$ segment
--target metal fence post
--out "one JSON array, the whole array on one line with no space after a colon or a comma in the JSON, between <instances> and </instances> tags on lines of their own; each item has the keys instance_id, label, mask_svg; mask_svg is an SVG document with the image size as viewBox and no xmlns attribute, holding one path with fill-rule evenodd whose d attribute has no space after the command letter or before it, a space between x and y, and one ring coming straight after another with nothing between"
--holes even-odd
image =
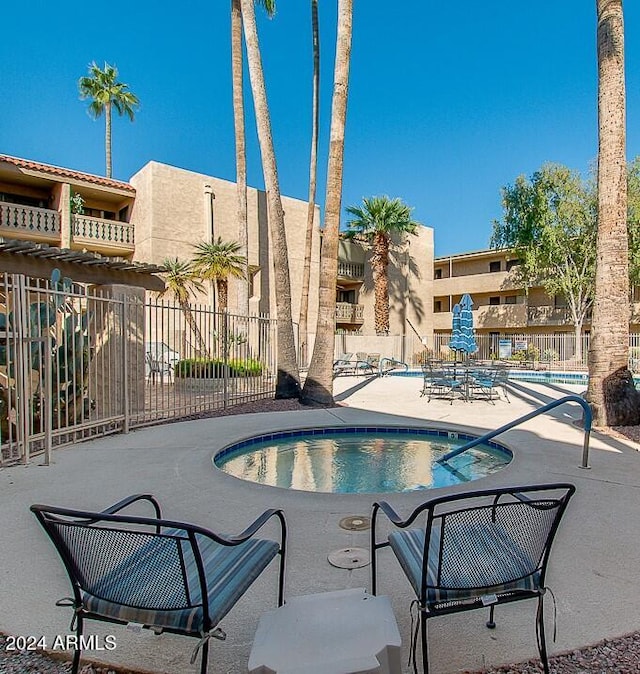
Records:
<instances>
[{"instance_id":1,"label":"metal fence post","mask_svg":"<svg viewBox=\"0 0 640 674\"><path fill-rule=\"evenodd\" d=\"M51 462L52 442L53 412L52 359L52 343L50 330L44 339L45 350L44 359L44 398L41 412L44 422L44 458L43 465L49 466Z\"/></svg>"},{"instance_id":2,"label":"metal fence post","mask_svg":"<svg viewBox=\"0 0 640 674\"><path fill-rule=\"evenodd\" d=\"M129 346L128 317L129 307L126 294L123 295L122 308L121 334L122 344L122 371L124 418L123 419L123 432L128 433L130 429L130 404L128 378L129 372Z\"/></svg>"},{"instance_id":3,"label":"metal fence post","mask_svg":"<svg viewBox=\"0 0 640 674\"><path fill-rule=\"evenodd\" d=\"M225 308L222 313L223 334L222 335L223 361L223 409L228 408L229 396L229 378L228 355L228 338L229 318L227 310Z\"/></svg>"}]
</instances>

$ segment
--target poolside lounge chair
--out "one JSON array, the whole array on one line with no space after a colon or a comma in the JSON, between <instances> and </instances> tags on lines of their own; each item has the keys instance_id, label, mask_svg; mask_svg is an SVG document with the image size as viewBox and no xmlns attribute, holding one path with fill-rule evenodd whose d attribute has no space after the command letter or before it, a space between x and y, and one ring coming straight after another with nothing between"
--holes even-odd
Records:
<instances>
[{"instance_id":1,"label":"poolside lounge chair","mask_svg":"<svg viewBox=\"0 0 640 674\"><path fill-rule=\"evenodd\" d=\"M84 621L88 619L122 624L135 623L154 630L195 637L198 641L191 660L192 665L201 649L201 674L207 674L209 638L225 639L225 634L217 625L273 559L280 554L278 604L283 605L286 532L284 516L281 510L267 510L237 536L221 535L194 525L162 519L159 504L152 495L132 495L101 512L80 511L35 504L31 509L51 539L63 561L73 588L73 598L60 600L56 605L73 607L74 613L72 627L79 641L73 657L72 674L78 673ZM139 501L151 502L156 517L125 516L118 512ZM273 516L278 520L280 527L279 542L254 536Z\"/></svg>"},{"instance_id":2,"label":"poolside lounge chair","mask_svg":"<svg viewBox=\"0 0 640 674\"><path fill-rule=\"evenodd\" d=\"M488 627L494 628L494 609L496 605L532 598L538 598L536 623L539 651L545 674L549 673L544 626L543 597L546 591L545 578L552 543L562 516L575 489L572 484L560 483L505 488L456 494L433 499L419 506L404 521L387 502L374 503L371 534L372 594L377 592L377 551L384 547L391 547L417 598L421 635L423 672L428 674L427 619L436 616L489 606ZM395 530L384 540L378 542L376 531L380 511L386 515ZM425 518L426 526L409 528L421 514ZM412 654L416 672L415 641Z\"/></svg>"},{"instance_id":3,"label":"poolside lounge chair","mask_svg":"<svg viewBox=\"0 0 640 674\"><path fill-rule=\"evenodd\" d=\"M333 377L338 376L341 374L352 374L355 368L355 364L352 359L353 353L343 353L334 361L333 366Z\"/></svg>"}]
</instances>

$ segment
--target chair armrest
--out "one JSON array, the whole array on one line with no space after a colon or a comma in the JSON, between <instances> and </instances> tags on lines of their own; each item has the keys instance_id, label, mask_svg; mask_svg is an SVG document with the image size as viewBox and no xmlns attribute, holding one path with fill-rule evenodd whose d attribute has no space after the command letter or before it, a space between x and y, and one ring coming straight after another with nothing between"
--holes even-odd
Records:
<instances>
[{"instance_id":1,"label":"chair armrest","mask_svg":"<svg viewBox=\"0 0 640 674\"><path fill-rule=\"evenodd\" d=\"M279 520L282 540L286 539L286 524L283 511L279 509L269 509L264 512L258 517L243 531L239 534L234 536L224 537L228 544L233 545L237 545L244 542L249 539L254 535L274 516Z\"/></svg>"},{"instance_id":2,"label":"chair armrest","mask_svg":"<svg viewBox=\"0 0 640 674\"><path fill-rule=\"evenodd\" d=\"M150 502L153 506L157 518L161 520L161 510L158 502L153 495L147 494L135 494L125 498L113 505L101 511L103 514L113 514L121 510L138 501L145 500Z\"/></svg>"}]
</instances>

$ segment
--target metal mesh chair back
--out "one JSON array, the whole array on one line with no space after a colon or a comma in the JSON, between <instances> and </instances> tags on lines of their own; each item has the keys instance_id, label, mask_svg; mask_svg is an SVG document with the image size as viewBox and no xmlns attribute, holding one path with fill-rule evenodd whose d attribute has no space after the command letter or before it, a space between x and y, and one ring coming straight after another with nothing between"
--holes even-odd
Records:
<instances>
[{"instance_id":1,"label":"metal mesh chair back","mask_svg":"<svg viewBox=\"0 0 640 674\"><path fill-rule=\"evenodd\" d=\"M52 536L64 553L74 579L83 591L107 601L149 610L168 610L192 607L185 567L185 555L193 554L186 532L172 531L171 535L69 522L47 519L47 526Z\"/></svg>"},{"instance_id":2,"label":"metal mesh chair back","mask_svg":"<svg viewBox=\"0 0 640 674\"><path fill-rule=\"evenodd\" d=\"M510 584L541 571L558 521L564 509L564 501L549 498L535 500L517 501L462 509L437 516L434 520L431 536L432 547L436 538L439 551L437 569L433 586L428 582L429 587L452 589L487 588Z\"/></svg>"}]
</instances>

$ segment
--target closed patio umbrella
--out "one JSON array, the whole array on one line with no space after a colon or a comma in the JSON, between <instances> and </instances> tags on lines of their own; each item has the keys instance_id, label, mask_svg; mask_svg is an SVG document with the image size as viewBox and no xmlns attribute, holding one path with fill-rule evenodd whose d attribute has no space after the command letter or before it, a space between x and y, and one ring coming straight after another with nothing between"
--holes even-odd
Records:
<instances>
[{"instance_id":1,"label":"closed patio umbrella","mask_svg":"<svg viewBox=\"0 0 640 674\"><path fill-rule=\"evenodd\" d=\"M463 351L463 341L461 329L461 308L459 304L455 304L453 308L452 329L451 339L448 345L450 349L457 353L459 351Z\"/></svg>"},{"instance_id":2,"label":"closed patio umbrella","mask_svg":"<svg viewBox=\"0 0 640 674\"><path fill-rule=\"evenodd\" d=\"M458 348L467 355L478 351L478 347L475 338L475 333L473 325L473 316L472 312L473 302L469 294L464 294L460 302L460 311L459 315L460 329L460 345Z\"/></svg>"}]
</instances>

